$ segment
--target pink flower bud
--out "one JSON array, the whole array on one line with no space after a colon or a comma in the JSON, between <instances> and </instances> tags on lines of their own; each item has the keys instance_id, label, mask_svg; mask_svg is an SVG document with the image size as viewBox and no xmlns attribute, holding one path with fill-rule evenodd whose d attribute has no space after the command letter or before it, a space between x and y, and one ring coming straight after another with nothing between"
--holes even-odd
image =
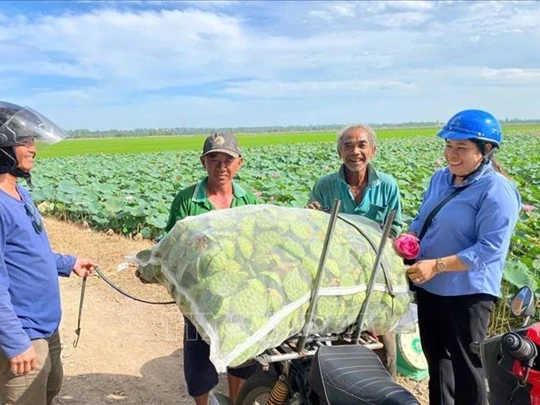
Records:
<instances>
[{"instance_id":1,"label":"pink flower bud","mask_svg":"<svg viewBox=\"0 0 540 405\"><path fill-rule=\"evenodd\" d=\"M415 259L418 255L420 250L419 241L417 237L411 234L403 234L394 240L394 247L399 256L403 258L411 260Z\"/></svg>"},{"instance_id":2,"label":"pink flower bud","mask_svg":"<svg viewBox=\"0 0 540 405\"><path fill-rule=\"evenodd\" d=\"M522 211L526 212L530 212L534 211L536 207L534 205L528 204L522 204L522 208L521 206Z\"/></svg>"}]
</instances>

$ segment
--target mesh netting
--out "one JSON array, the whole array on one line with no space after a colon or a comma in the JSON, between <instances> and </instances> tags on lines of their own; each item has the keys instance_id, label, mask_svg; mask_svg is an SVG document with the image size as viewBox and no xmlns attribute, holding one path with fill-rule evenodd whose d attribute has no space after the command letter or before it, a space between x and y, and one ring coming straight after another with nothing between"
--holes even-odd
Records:
<instances>
[{"instance_id":1,"label":"mesh netting","mask_svg":"<svg viewBox=\"0 0 540 405\"><path fill-rule=\"evenodd\" d=\"M236 208L211 212L179 221L166 237L151 249L139 252L134 258L143 277L149 281L163 283L184 314L192 321L211 348L210 358L221 373L228 366L236 366L270 348L278 346L285 340L301 331L306 321L307 308L330 218L329 214L320 211L264 205L249 205ZM341 333L355 322L361 307L383 232L375 222L355 215L340 215L331 242L321 284L320 296L311 330L314 334ZM382 335L394 328L409 304L408 285L401 260L387 242L381 262L389 277L395 297L390 296L384 272L379 268L373 294L370 298L363 329Z\"/></svg>"}]
</instances>

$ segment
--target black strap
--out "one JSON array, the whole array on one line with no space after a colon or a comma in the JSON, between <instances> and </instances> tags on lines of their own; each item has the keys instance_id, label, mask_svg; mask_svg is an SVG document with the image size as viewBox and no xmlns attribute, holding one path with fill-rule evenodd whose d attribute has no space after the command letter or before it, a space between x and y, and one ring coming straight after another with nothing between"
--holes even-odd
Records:
<instances>
[{"instance_id":1,"label":"black strap","mask_svg":"<svg viewBox=\"0 0 540 405\"><path fill-rule=\"evenodd\" d=\"M443 200L430 212L425 221L418 236L417 235L419 242L424 237L435 216L443 207L447 203L453 198L463 191L467 186L457 188L449 195ZM416 263L416 259L403 259L403 263L410 266ZM413 285L409 279L410 288L414 289Z\"/></svg>"},{"instance_id":2,"label":"black strap","mask_svg":"<svg viewBox=\"0 0 540 405\"><path fill-rule=\"evenodd\" d=\"M457 188L448 196L437 205L430 213L427 217L419 234L417 237L420 241L424 237L427 230L431 224L433 219L443 206L453 198L463 191L469 184L458 188ZM488 167L485 172L484 175L492 173L496 173L493 167ZM482 164L478 169L466 176L467 177L474 173L482 168Z\"/></svg>"},{"instance_id":3,"label":"black strap","mask_svg":"<svg viewBox=\"0 0 540 405\"><path fill-rule=\"evenodd\" d=\"M460 193L466 188L466 186L457 188L434 208L427 217L419 234L417 238L421 241L427 231L437 213L443 208L443 206Z\"/></svg>"}]
</instances>

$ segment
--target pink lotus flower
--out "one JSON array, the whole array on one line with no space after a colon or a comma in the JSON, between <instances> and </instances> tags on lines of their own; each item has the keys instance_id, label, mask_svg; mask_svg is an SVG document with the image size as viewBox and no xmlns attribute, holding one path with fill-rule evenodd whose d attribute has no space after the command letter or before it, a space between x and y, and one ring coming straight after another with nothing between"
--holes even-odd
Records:
<instances>
[{"instance_id":1,"label":"pink lotus flower","mask_svg":"<svg viewBox=\"0 0 540 405\"><path fill-rule=\"evenodd\" d=\"M522 208L521 206L522 211L526 212L530 212L534 211L536 207L534 205L528 204L522 204Z\"/></svg>"},{"instance_id":2,"label":"pink lotus flower","mask_svg":"<svg viewBox=\"0 0 540 405\"><path fill-rule=\"evenodd\" d=\"M415 259L418 255L420 250L419 241L417 237L411 234L403 234L394 240L394 247L399 256L403 258L411 260Z\"/></svg>"}]
</instances>

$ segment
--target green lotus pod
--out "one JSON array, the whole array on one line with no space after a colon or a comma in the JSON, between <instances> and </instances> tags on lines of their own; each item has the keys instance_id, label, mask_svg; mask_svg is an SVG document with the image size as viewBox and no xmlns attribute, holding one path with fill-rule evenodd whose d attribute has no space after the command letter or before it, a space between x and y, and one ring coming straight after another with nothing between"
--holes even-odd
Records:
<instances>
[{"instance_id":1,"label":"green lotus pod","mask_svg":"<svg viewBox=\"0 0 540 405\"><path fill-rule=\"evenodd\" d=\"M263 232L267 230L270 230L275 228L276 221L272 218L267 216L261 216L256 219L255 225L259 232Z\"/></svg>"},{"instance_id":2,"label":"green lotus pod","mask_svg":"<svg viewBox=\"0 0 540 405\"><path fill-rule=\"evenodd\" d=\"M228 297L234 295L241 285L244 284L244 281L248 273L242 272L228 274L225 278L222 274L216 273L211 276L204 279L203 283L206 287L212 294L216 294L224 297Z\"/></svg>"},{"instance_id":3,"label":"green lotus pod","mask_svg":"<svg viewBox=\"0 0 540 405\"><path fill-rule=\"evenodd\" d=\"M218 334L219 340L221 344L220 349L225 353L231 352L236 346L244 342L249 336L243 329L241 325L237 323L225 322L219 325Z\"/></svg>"},{"instance_id":4,"label":"green lotus pod","mask_svg":"<svg viewBox=\"0 0 540 405\"><path fill-rule=\"evenodd\" d=\"M309 239L312 235L313 233L313 229L310 225L309 223L301 222L297 222L290 223L290 231L296 236L305 240Z\"/></svg>"},{"instance_id":5,"label":"green lotus pod","mask_svg":"<svg viewBox=\"0 0 540 405\"><path fill-rule=\"evenodd\" d=\"M283 285L286 295L289 300L294 301L302 297L307 294L310 290L310 285L304 281L304 280L298 273L294 271L289 271L283 279Z\"/></svg>"},{"instance_id":6,"label":"green lotus pod","mask_svg":"<svg viewBox=\"0 0 540 405\"><path fill-rule=\"evenodd\" d=\"M214 215L212 219L209 223L211 229L218 230L227 230L232 227L234 226L233 220L228 218L219 219Z\"/></svg>"},{"instance_id":7,"label":"green lotus pod","mask_svg":"<svg viewBox=\"0 0 540 405\"><path fill-rule=\"evenodd\" d=\"M327 259L326 262L325 267L326 271L329 271L331 275L332 275L337 278L339 278L341 274L340 267L340 266L336 261L336 260L331 259Z\"/></svg>"},{"instance_id":8,"label":"green lotus pod","mask_svg":"<svg viewBox=\"0 0 540 405\"><path fill-rule=\"evenodd\" d=\"M340 278L341 284L339 284L343 287L352 287L356 285L357 285L357 281L353 275L349 273L346 273L342 275L341 280Z\"/></svg>"},{"instance_id":9,"label":"green lotus pod","mask_svg":"<svg viewBox=\"0 0 540 405\"><path fill-rule=\"evenodd\" d=\"M304 256L301 263L305 270L307 270L310 275L313 279L315 279L318 268L318 261L313 260L312 258L308 256Z\"/></svg>"},{"instance_id":10,"label":"green lotus pod","mask_svg":"<svg viewBox=\"0 0 540 405\"><path fill-rule=\"evenodd\" d=\"M281 235L277 232L273 231L264 231L256 236L254 243L255 247L257 250L261 248L264 249L275 246L276 242L277 242L281 239Z\"/></svg>"},{"instance_id":11,"label":"green lotus pod","mask_svg":"<svg viewBox=\"0 0 540 405\"><path fill-rule=\"evenodd\" d=\"M231 304L231 308L234 312L247 318L250 318L256 316L263 316L267 313L266 302L266 297L261 294L249 289L244 289L240 290Z\"/></svg>"},{"instance_id":12,"label":"green lotus pod","mask_svg":"<svg viewBox=\"0 0 540 405\"><path fill-rule=\"evenodd\" d=\"M239 220L238 225L238 227L242 237L249 239L247 240L252 240L254 236L254 231L256 223L256 217L254 216L246 216L248 217L243 217Z\"/></svg>"},{"instance_id":13,"label":"green lotus pod","mask_svg":"<svg viewBox=\"0 0 540 405\"><path fill-rule=\"evenodd\" d=\"M236 257L236 239L234 238L226 239L228 238L220 238L219 240L219 244L223 252L226 254L228 258L233 259Z\"/></svg>"},{"instance_id":14,"label":"green lotus pod","mask_svg":"<svg viewBox=\"0 0 540 405\"><path fill-rule=\"evenodd\" d=\"M288 253L293 257L291 258L300 259L304 257L305 257L306 253L304 247L298 242L294 240L285 240L287 241L282 241L282 242L279 246Z\"/></svg>"},{"instance_id":15,"label":"green lotus pod","mask_svg":"<svg viewBox=\"0 0 540 405\"><path fill-rule=\"evenodd\" d=\"M267 280L273 280L271 281L276 285L280 286L282 284L281 279L281 278L277 272L269 271L264 271L259 273L260 275L264 277L265 282L266 286L272 284Z\"/></svg>"},{"instance_id":16,"label":"green lotus pod","mask_svg":"<svg viewBox=\"0 0 540 405\"><path fill-rule=\"evenodd\" d=\"M250 259L252 255L253 251L253 245L251 241L247 238L242 236L239 236L236 242L239 250L241 254L244 259Z\"/></svg>"},{"instance_id":17,"label":"green lotus pod","mask_svg":"<svg viewBox=\"0 0 540 405\"><path fill-rule=\"evenodd\" d=\"M270 315L274 314L283 308L283 304L284 300L283 297L280 292L276 289L270 288L267 293L268 295L268 307Z\"/></svg>"},{"instance_id":18,"label":"green lotus pod","mask_svg":"<svg viewBox=\"0 0 540 405\"><path fill-rule=\"evenodd\" d=\"M248 288L259 294L264 294L266 291L266 285L261 281L257 279L251 279L247 281L247 285L243 288Z\"/></svg>"}]
</instances>

